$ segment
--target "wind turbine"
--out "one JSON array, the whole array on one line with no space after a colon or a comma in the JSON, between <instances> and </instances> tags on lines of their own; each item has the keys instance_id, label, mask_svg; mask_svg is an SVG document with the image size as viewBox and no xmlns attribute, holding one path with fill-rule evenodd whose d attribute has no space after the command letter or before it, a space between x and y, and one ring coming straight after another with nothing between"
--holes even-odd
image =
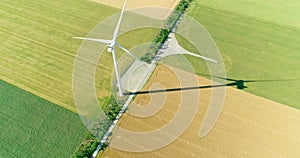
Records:
<instances>
[{"instance_id":1,"label":"wind turbine","mask_svg":"<svg viewBox=\"0 0 300 158\"><path fill-rule=\"evenodd\" d=\"M118 68L116 52L115 47L118 47L124 51L128 54L135 59L139 60L138 58L134 56L131 52L126 49L117 42L117 37L122 20L123 15L125 10L126 4L126 0L124 0L124 2L121 14L119 18L118 22L113 35L113 39L111 40L102 39L88 38L78 37L74 37L72 38L77 39L91 41L98 42L100 43L107 44L108 48L107 47L107 51L112 53L113 61L114 61L114 65L117 81L117 82L119 89L119 95L122 96L124 95L122 88L121 80L120 79L119 68Z\"/></svg>"}]
</instances>

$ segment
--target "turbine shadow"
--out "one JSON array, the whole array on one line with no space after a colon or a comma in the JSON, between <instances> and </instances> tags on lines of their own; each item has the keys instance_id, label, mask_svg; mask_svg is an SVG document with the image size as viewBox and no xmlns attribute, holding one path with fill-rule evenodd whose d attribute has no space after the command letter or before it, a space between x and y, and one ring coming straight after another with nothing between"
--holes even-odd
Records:
<instances>
[{"instance_id":1,"label":"turbine shadow","mask_svg":"<svg viewBox=\"0 0 300 158\"><path fill-rule=\"evenodd\" d=\"M153 93L170 92L179 91L188 90L201 89L214 88L221 87L230 86L234 86L237 84L235 83L230 83L228 84L213 85L203 86L188 87L178 88L172 88L168 89L154 90L143 91L129 92L124 94L127 95L133 95L144 94Z\"/></svg>"},{"instance_id":2,"label":"turbine shadow","mask_svg":"<svg viewBox=\"0 0 300 158\"><path fill-rule=\"evenodd\" d=\"M168 89L152 90L141 91L131 92L127 92L123 94L126 95L135 95L153 93L171 92L178 91L190 90L201 89L216 88L221 87L232 86L236 86L237 89L244 89L249 87L245 86L245 83L256 82L270 82L287 81L296 81L296 79L290 79L272 80L238 80L229 78L225 78L216 76L212 76L208 75L200 74L202 76L207 76L215 78L223 79L224 80L231 81L231 83L216 85L198 86L192 87L188 87L172 88Z\"/></svg>"}]
</instances>

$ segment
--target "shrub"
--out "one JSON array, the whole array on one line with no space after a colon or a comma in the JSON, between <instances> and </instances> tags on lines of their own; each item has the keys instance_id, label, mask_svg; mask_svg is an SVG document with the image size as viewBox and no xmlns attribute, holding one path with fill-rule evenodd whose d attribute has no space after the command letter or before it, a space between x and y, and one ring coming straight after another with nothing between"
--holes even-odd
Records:
<instances>
[{"instance_id":1,"label":"shrub","mask_svg":"<svg viewBox=\"0 0 300 158\"><path fill-rule=\"evenodd\" d=\"M73 158L83 158L87 157L87 158L91 157L93 153L96 149L99 143L95 140L91 140L93 141L86 141L80 145L79 149L77 150L73 156Z\"/></svg>"},{"instance_id":2,"label":"shrub","mask_svg":"<svg viewBox=\"0 0 300 158\"><path fill-rule=\"evenodd\" d=\"M121 109L121 108L115 99L114 96L111 96L109 100L108 105L105 110L105 114L108 116L111 121L113 121L116 117L120 111Z\"/></svg>"}]
</instances>

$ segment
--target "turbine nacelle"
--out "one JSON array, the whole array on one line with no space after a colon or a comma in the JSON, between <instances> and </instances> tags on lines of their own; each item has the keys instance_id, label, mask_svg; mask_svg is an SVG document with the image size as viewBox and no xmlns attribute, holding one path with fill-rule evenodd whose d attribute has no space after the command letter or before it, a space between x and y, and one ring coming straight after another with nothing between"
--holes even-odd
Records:
<instances>
[{"instance_id":1,"label":"turbine nacelle","mask_svg":"<svg viewBox=\"0 0 300 158\"><path fill-rule=\"evenodd\" d=\"M108 45L107 51L111 53L112 53L112 52L114 48L114 46Z\"/></svg>"},{"instance_id":2,"label":"turbine nacelle","mask_svg":"<svg viewBox=\"0 0 300 158\"><path fill-rule=\"evenodd\" d=\"M115 46L119 46L119 44L117 42L112 40L113 41L106 46L108 47L107 50L108 52L112 52L115 48Z\"/></svg>"}]
</instances>

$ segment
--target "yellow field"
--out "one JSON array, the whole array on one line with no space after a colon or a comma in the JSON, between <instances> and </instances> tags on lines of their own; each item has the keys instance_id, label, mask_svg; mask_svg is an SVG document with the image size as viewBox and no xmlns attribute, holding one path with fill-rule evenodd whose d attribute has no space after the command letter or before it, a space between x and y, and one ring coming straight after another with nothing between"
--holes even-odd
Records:
<instances>
[{"instance_id":1,"label":"yellow field","mask_svg":"<svg viewBox=\"0 0 300 158\"><path fill-rule=\"evenodd\" d=\"M207 158L218 157L222 158L226 157L230 158L239 157L300 157L300 111L278 103L247 93L232 87L228 87L223 111L218 122L212 131L205 138L199 138L198 133L210 100L211 89L201 89L200 101L196 117L186 132L178 139L171 144L163 148L151 152L137 153L125 152L109 147L102 153L98 156L104 158L129 157L179 157L203 157ZM161 127L171 120L175 113L178 109L181 92L168 92L166 102L163 108L155 115L151 117L142 118L138 118L126 113L119 122L120 127L133 131L148 131ZM179 83L175 76L168 67L159 65L145 87L146 91L152 84L159 83L166 87L171 88L178 87ZM146 105L150 102L150 96L147 94L137 96L134 102ZM211 85L210 81L202 77L198 77L200 85ZM185 78L193 77L193 74L186 73ZM112 140L116 138L112 137Z\"/></svg>"},{"instance_id":2,"label":"yellow field","mask_svg":"<svg viewBox=\"0 0 300 158\"><path fill-rule=\"evenodd\" d=\"M158 19L162 20L166 20L172 12L172 10L176 7L180 0L151 0L147 1L143 0L127 0L126 6L126 10L130 10L131 11L142 15L147 16ZM117 8L122 8L124 0L113 0L115 1L107 0L91 0L95 2L96 2L110 6Z\"/></svg>"},{"instance_id":3,"label":"yellow field","mask_svg":"<svg viewBox=\"0 0 300 158\"><path fill-rule=\"evenodd\" d=\"M128 9L130 9L142 7L148 6L147 7L151 6L162 7L173 9L174 9L180 0L127 0L127 3L126 8ZM107 0L91 0L97 2L110 6L117 8L122 8L122 7L124 0L113 0L115 1Z\"/></svg>"}]
</instances>

